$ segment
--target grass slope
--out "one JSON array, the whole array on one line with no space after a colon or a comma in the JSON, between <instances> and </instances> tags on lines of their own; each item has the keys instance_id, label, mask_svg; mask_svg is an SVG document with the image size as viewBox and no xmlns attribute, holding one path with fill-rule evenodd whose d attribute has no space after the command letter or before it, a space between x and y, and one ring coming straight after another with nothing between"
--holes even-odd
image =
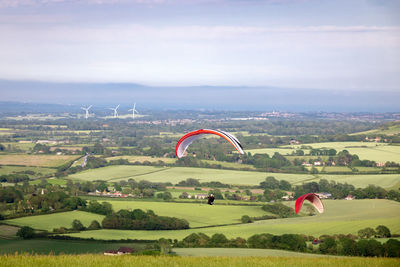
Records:
<instances>
[{"instance_id":1,"label":"grass slope","mask_svg":"<svg viewBox=\"0 0 400 267\"><path fill-rule=\"evenodd\" d=\"M266 215L267 213L262 210L260 206L234 206L216 205L211 207L207 205L205 200L203 204L178 203L158 202L127 201L107 201L107 202L111 203L114 210L127 209L132 209L153 210L157 215L177 217L186 219L190 223L190 227L200 227L214 225L230 224L235 223L240 223L242 215L248 215L252 217Z\"/></svg>"},{"instance_id":2,"label":"grass slope","mask_svg":"<svg viewBox=\"0 0 400 267\"><path fill-rule=\"evenodd\" d=\"M84 226L88 227L93 220L96 220L101 223L101 222L104 217L105 216L96 214L80 211L72 211L68 212L57 213L44 215L31 216L13 219L7 220L5 222L12 225L23 226L29 226L35 229L46 230L51 231L55 228L64 227L71 228L73 220L76 219L80 220Z\"/></svg>"},{"instance_id":3,"label":"grass slope","mask_svg":"<svg viewBox=\"0 0 400 267\"><path fill-rule=\"evenodd\" d=\"M162 256L158 257L150 256L128 256L112 257L100 255L62 255L58 256L22 255L15 255L11 256L0 256L1 265L6 266L83 266L168 266L183 266L187 267L198 266L216 266L220 267L227 266L231 267L240 266L277 266L281 267L298 266L318 266L335 267L340 266L363 267L367 266L386 267L397 267L400 263L400 259L345 257L328 257L314 258L306 257L302 258L296 257L174 257Z\"/></svg>"},{"instance_id":4,"label":"grass slope","mask_svg":"<svg viewBox=\"0 0 400 267\"><path fill-rule=\"evenodd\" d=\"M165 167L144 166L116 165L118 166L112 166L84 171L67 177L71 179L91 181L96 180L114 181L125 180L132 178L138 180L146 180L154 182L170 182L175 184L188 178L193 178L198 179L202 182L219 181L223 183L236 184L242 184L257 185L269 175L275 176L279 180L283 179L292 182L299 182L305 180L315 178L311 175L297 174L269 173L250 171L225 170L202 168L180 167L163 168Z\"/></svg>"},{"instance_id":5,"label":"grass slope","mask_svg":"<svg viewBox=\"0 0 400 267\"><path fill-rule=\"evenodd\" d=\"M172 231L138 231L108 230L86 231L85 232L68 234L75 237L102 239L135 239L154 240L162 237L174 239L181 239L192 233L202 232L208 235L216 233L223 233L229 238L239 237L247 238L252 235L262 233L280 234L292 233L319 236L323 234L346 234L351 233L356 234L360 229L368 227L374 228L379 225L385 225L390 228L391 232L396 234L400 234L400 203L387 200L355 200L351 201L341 200L324 200L325 209L324 213L313 216L266 220L248 224L232 225L228 226ZM209 206L210 210L219 206ZM289 203L292 208L295 203ZM196 205L192 208L196 211Z\"/></svg>"}]
</instances>

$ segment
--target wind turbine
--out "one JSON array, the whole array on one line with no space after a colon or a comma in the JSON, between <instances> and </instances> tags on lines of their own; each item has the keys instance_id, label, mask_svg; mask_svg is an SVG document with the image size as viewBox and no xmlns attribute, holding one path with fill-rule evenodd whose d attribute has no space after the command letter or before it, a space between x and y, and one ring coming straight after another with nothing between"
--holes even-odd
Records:
<instances>
[{"instance_id":1,"label":"wind turbine","mask_svg":"<svg viewBox=\"0 0 400 267\"><path fill-rule=\"evenodd\" d=\"M88 119L89 115L89 110L92 106L91 104L89 107L85 108L86 107L81 107L82 110L85 110L86 114L85 112L85 118Z\"/></svg>"},{"instance_id":2,"label":"wind turbine","mask_svg":"<svg viewBox=\"0 0 400 267\"><path fill-rule=\"evenodd\" d=\"M114 111L114 118L117 118L118 116L118 114L117 109L118 109L120 105L119 105L114 108L109 108L109 109Z\"/></svg>"},{"instance_id":3,"label":"wind turbine","mask_svg":"<svg viewBox=\"0 0 400 267\"><path fill-rule=\"evenodd\" d=\"M135 108L136 104L135 102L133 108L128 110L128 111L132 111L132 117L134 120L135 116L135 113L139 114L139 113Z\"/></svg>"}]
</instances>

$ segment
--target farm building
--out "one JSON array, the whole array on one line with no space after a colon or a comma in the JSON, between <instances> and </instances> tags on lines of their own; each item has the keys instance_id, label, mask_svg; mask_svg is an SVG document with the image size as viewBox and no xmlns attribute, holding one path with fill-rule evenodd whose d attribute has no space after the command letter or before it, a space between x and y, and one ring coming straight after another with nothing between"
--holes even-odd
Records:
<instances>
[{"instance_id":1,"label":"farm building","mask_svg":"<svg viewBox=\"0 0 400 267\"><path fill-rule=\"evenodd\" d=\"M104 251L103 255L116 256L128 254L130 254L136 251L132 248L126 247L121 247L117 250L108 250Z\"/></svg>"}]
</instances>

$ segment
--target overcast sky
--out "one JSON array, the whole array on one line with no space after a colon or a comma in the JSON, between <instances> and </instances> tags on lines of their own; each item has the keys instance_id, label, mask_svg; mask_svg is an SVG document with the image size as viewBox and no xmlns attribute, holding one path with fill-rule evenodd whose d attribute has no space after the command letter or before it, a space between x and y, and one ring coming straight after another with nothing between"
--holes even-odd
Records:
<instances>
[{"instance_id":1,"label":"overcast sky","mask_svg":"<svg viewBox=\"0 0 400 267\"><path fill-rule=\"evenodd\" d=\"M0 80L31 80L61 82L130 82L154 86L233 85L345 90L400 91L400 1L392 0L222 0L28 0L0 0Z\"/></svg>"}]
</instances>

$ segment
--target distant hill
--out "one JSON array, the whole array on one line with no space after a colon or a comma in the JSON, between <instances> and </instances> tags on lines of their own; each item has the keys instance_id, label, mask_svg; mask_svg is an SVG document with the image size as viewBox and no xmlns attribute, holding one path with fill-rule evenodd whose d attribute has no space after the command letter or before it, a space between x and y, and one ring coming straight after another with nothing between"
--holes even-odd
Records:
<instances>
[{"instance_id":1,"label":"distant hill","mask_svg":"<svg viewBox=\"0 0 400 267\"><path fill-rule=\"evenodd\" d=\"M396 121L398 122L392 122L386 123L378 128L366 131L349 134L352 135L375 135L373 134L380 135L399 135L400 133L400 121Z\"/></svg>"},{"instance_id":2,"label":"distant hill","mask_svg":"<svg viewBox=\"0 0 400 267\"><path fill-rule=\"evenodd\" d=\"M133 83L64 83L29 81L18 81L0 80L0 94L3 101L31 102L36 103L50 103L86 105L94 105L115 103L120 104L131 104L137 101L142 107L150 108L197 109L201 108L223 110L280 110L301 112L305 111L372 112L399 112L398 100L400 96L400 91L384 92L378 91L329 90L282 88L267 86L258 87L238 86L149 86Z\"/></svg>"}]
</instances>

